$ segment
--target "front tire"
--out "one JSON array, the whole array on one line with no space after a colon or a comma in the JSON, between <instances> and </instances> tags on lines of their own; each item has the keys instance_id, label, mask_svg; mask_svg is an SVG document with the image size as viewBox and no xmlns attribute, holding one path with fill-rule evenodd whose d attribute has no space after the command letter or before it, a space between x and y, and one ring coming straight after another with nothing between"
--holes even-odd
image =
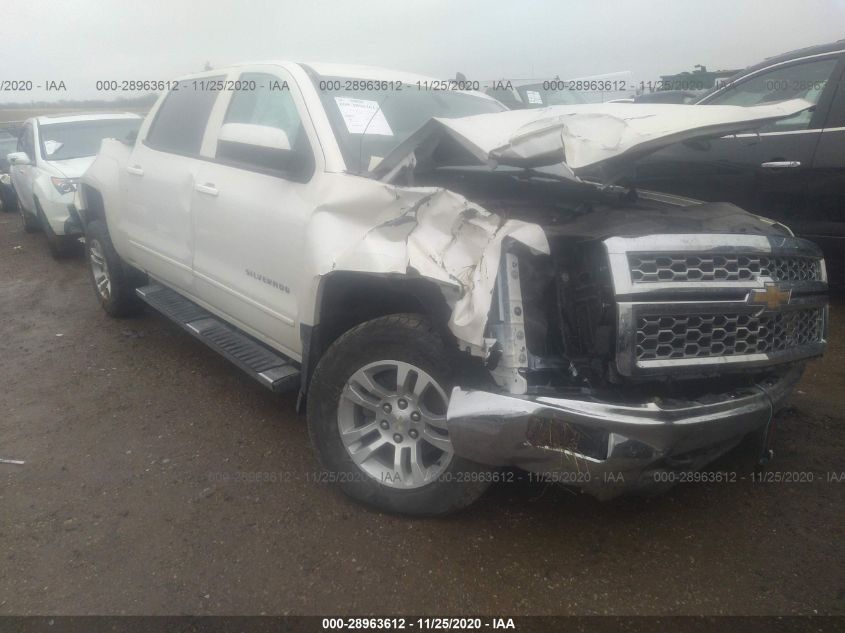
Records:
<instances>
[{"instance_id":1,"label":"front tire","mask_svg":"<svg viewBox=\"0 0 845 633\"><path fill-rule=\"evenodd\" d=\"M455 455L448 434L446 411L453 381L454 358L435 329L425 317L411 314L399 314L374 319L352 329L331 345L316 367L308 392L308 426L310 436L323 464L351 497L385 511L414 515L442 515L462 509L482 495L492 479L490 467L474 463Z\"/></svg>"},{"instance_id":2,"label":"front tire","mask_svg":"<svg viewBox=\"0 0 845 633\"><path fill-rule=\"evenodd\" d=\"M143 303L135 293L135 289L144 283L143 275L125 265L115 250L104 222L96 220L87 225L85 251L91 281L100 304L109 315L116 318L123 318L138 315L143 309Z\"/></svg>"}]
</instances>

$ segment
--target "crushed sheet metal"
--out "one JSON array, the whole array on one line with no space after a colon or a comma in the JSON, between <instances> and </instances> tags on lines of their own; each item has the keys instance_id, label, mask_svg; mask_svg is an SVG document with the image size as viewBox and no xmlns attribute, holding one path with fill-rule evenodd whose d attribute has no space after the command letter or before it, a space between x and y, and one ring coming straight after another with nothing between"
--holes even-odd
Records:
<instances>
[{"instance_id":1,"label":"crushed sheet metal","mask_svg":"<svg viewBox=\"0 0 845 633\"><path fill-rule=\"evenodd\" d=\"M564 162L574 171L612 161L635 159L673 143L706 136L717 136L755 129L764 123L794 115L813 106L802 98L760 106L605 103L559 106L484 114L454 119L432 118L381 161L372 175L380 178L389 177L391 170L419 148L433 146L437 137L450 136L482 162L523 167L538 167Z\"/></svg>"},{"instance_id":2,"label":"crushed sheet metal","mask_svg":"<svg viewBox=\"0 0 845 633\"><path fill-rule=\"evenodd\" d=\"M457 194L441 188L421 187L397 187L362 178L360 190L352 193L347 186L342 199L322 205L314 215L310 228L321 240L311 240L323 254L340 253L334 257L323 257L315 251L317 275L325 275L334 270L378 273L417 274L459 290L448 326L458 339L480 350L485 348L484 330L490 307L504 239L508 237L525 244L535 252L549 254L547 237L539 225L511 219L506 220Z\"/></svg>"},{"instance_id":3,"label":"crushed sheet metal","mask_svg":"<svg viewBox=\"0 0 845 633\"><path fill-rule=\"evenodd\" d=\"M460 339L478 347L483 346L483 336L499 266L503 240L509 237L530 247L534 252L549 254L550 250L545 233L539 225L517 220L505 220L451 191L440 190L422 204L417 213L417 226L408 236L408 249L409 265L426 277L459 283L463 293L455 305L449 323L450 330Z\"/></svg>"}]
</instances>

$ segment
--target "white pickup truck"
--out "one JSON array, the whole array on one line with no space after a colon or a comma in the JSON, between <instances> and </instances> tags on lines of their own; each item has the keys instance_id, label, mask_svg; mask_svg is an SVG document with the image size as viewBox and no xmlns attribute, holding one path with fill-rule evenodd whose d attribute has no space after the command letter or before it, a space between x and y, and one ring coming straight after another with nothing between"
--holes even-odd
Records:
<instances>
[{"instance_id":1,"label":"white pickup truck","mask_svg":"<svg viewBox=\"0 0 845 633\"><path fill-rule=\"evenodd\" d=\"M82 181L76 205L85 230L92 282L103 308L116 318L132 315L147 303L278 393L297 389L320 460L349 495L382 509L411 514L439 514L465 507L514 467L607 499L623 492L661 490L680 472L699 469L749 437L770 456L772 418L801 375L804 361L823 353L827 329L826 272L819 250L781 225L728 204L698 202L626 187L632 160L673 142L746 130L810 107L800 100L758 107L597 104L508 111L492 98L430 78L375 68L278 62L235 66L181 78L153 107L132 144L108 139Z\"/></svg>"}]
</instances>

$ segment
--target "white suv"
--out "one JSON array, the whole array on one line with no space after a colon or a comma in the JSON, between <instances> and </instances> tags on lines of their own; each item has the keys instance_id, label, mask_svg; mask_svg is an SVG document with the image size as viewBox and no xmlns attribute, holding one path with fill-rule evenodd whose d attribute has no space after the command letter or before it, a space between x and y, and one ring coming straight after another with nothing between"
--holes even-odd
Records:
<instances>
[{"instance_id":1,"label":"white suv","mask_svg":"<svg viewBox=\"0 0 845 633\"><path fill-rule=\"evenodd\" d=\"M630 490L659 488L680 479L664 471L696 470L750 435L764 458L768 458L772 411L781 406L801 374L804 360L823 353L826 334L826 271L818 249L781 226L725 203L708 204L620 186L634 159L669 143L745 130L811 106L802 101L751 108L616 104L575 105L511 112L486 95L453 89L450 82L374 68L278 62L218 69L176 81L147 116L133 145L107 140L81 183L78 208L84 226L91 280L101 306L113 317L129 316L147 303L276 392L298 390L300 410L306 403L310 436L332 480L355 498L391 511L433 515L466 506L494 481L514 479L495 468L513 465L605 498Z\"/></svg>"},{"instance_id":2,"label":"white suv","mask_svg":"<svg viewBox=\"0 0 845 633\"><path fill-rule=\"evenodd\" d=\"M141 116L129 113L114 114L78 114L63 116L43 116L30 118L24 124L18 140L17 151L7 155L12 183L17 196L25 228L29 233L40 230L45 231L52 254L59 257L70 253L83 231L71 208L78 180L93 161L103 138L133 139L141 123Z\"/></svg>"}]
</instances>

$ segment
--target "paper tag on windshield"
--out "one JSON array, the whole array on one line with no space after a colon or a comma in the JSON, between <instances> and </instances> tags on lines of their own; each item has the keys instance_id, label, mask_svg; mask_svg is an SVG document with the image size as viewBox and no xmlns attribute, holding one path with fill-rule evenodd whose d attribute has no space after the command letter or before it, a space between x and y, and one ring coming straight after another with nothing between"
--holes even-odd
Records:
<instances>
[{"instance_id":1,"label":"paper tag on windshield","mask_svg":"<svg viewBox=\"0 0 845 633\"><path fill-rule=\"evenodd\" d=\"M55 153L59 149L63 146L63 143L58 141L52 140L47 140L43 142L44 148L47 155L51 155Z\"/></svg>"},{"instance_id":2,"label":"paper tag on windshield","mask_svg":"<svg viewBox=\"0 0 845 633\"><path fill-rule=\"evenodd\" d=\"M352 134L360 134L393 136L393 133L382 111L376 101L344 97L335 97L335 101L343 118L348 131Z\"/></svg>"},{"instance_id":3,"label":"paper tag on windshield","mask_svg":"<svg viewBox=\"0 0 845 633\"><path fill-rule=\"evenodd\" d=\"M542 105L543 103L542 98L540 93L536 91L527 90L526 93L528 100L529 104L538 104Z\"/></svg>"}]
</instances>

